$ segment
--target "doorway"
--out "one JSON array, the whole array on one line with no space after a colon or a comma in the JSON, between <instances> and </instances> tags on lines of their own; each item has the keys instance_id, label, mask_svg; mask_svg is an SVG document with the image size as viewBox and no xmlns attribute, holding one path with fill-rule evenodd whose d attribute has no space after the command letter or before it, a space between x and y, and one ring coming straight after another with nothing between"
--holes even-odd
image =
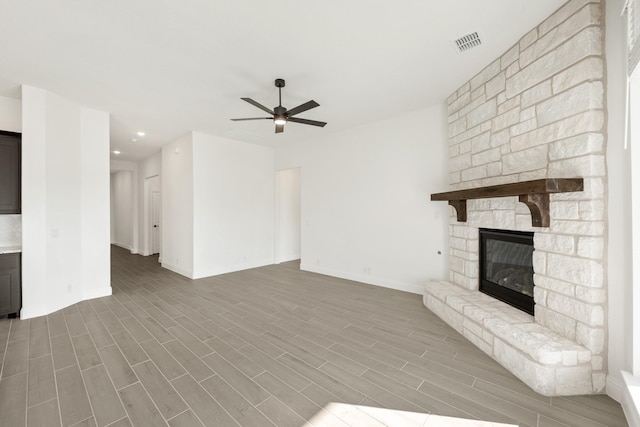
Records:
<instances>
[{"instance_id":1,"label":"doorway","mask_svg":"<svg viewBox=\"0 0 640 427\"><path fill-rule=\"evenodd\" d=\"M111 204L110 202L111 218L111 243L126 249L133 253L137 253L136 224L135 196L134 192L135 188L134 185L135 179L133 171L129 170L116 170L111 173L110 178Z\"/></svg>"},{"instance_id":2,"label":"doorway","mask_svg":"<svg viewBox=\"0 0 640 427\"><path fill-rule=\"evenodd\" d=\"M161 231L162 227L161 206L161 199L160 176L156 175L144 179L144 232L145 246L144 255L152 255L159 254L159 262L161 262L161 248L162 244Z\"/></svg>"},{"instance_id":3,"label":"doorway","mask_svg":"<svg viewBox=\"0 0 640 427\"><path fill-rule=\"evenodd\" d=\"M275 262L280 263L288 261L297 260L301 259L301 205L300 168L295 168L276 172L276 233Z\"/></svg>"},{"instance_id":4,"label":"doorway","mask_svg":"<svg viewBox=\"0 0 640 427\"><path fill-rule=\"evenodd\" d=\"M160 254L160 211L161 206L160 199L160 191L152 191L151 194L151 255Z\"/></svg>"}]
</instances>

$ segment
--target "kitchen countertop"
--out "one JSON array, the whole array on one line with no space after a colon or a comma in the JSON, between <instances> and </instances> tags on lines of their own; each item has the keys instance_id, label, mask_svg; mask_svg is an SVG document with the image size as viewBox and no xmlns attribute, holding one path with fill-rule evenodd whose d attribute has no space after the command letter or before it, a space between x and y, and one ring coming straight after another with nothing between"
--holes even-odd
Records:
<instances>
[{"instance_id":1,"label":"kitchen countertop","mask_svg":"<svg viewBox=\"0 0 640 427\"><path fill-rule=\"evenodd\" d=\"M22 252L22 250L21 246L16 246L0 246L0 254L18 253Z\"/></svg>"}]
</instances>

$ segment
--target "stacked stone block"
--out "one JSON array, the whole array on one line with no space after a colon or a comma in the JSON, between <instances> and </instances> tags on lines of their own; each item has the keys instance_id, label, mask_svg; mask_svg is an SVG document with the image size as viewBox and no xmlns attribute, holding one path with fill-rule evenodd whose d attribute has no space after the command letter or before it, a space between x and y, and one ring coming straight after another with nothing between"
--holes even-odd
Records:
<instances>
[{"instance_id":1,"label":"stacked stone block","mask_svg":"<svg viewBox=\"0 0 640 427\"><path fill-rule=\"evenodd\" d=\"M535 322L589 350L591 354L593 392L602 392L605 386L606 322L606 290L604 264L606 223L605 98L602 3L594 0L570 0L562 7L448 98L450 159L449 163L451 190L472 188L544 178L584 178L585 188L583 192L554 194L550 198L551 222L548 228L532 228L529 210L514 197L468 201L468 222L456 222L455 210L451 209L450 242L450 281L469 290L478 289L478 228L495 228L535 232L534 241Z\"/></svg>"}]
</instances>

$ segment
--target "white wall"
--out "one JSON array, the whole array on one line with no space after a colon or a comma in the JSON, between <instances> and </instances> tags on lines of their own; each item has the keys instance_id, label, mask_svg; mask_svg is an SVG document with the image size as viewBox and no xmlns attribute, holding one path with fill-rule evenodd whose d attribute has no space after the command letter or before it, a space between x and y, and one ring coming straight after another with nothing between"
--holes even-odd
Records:
<instances>
[{"instance_id":1,"label":"white wall","mask_svg":"<svg viewBox=\"0 0 640 427\"><path fill-rule=\"evenodd\" d=\"M22 157L22 203L23 245L22 260L23 306L20 317L27 318L47 314L84 299L111 294L109 266L109 164L108 160L109 138L109 119L107 113L84 108L64 98L34 87L23 86L22 97L23 152Z\"/></svg>"},{"instance_id":2,"label":"white wall","mask_svg":"<svg viewBox=\"0 0 640 427\"><path fill-rule=\"evenodd\" d=\"M81 148L81 194L81 203L82 255L80 264L82 276L82 300L111 294L110 279L110 233L108 227L110 222L109 213L109 138L109 117L108 113L85 108L81 108L81 130L80 134Z\"/></svg>"},{"instance_id":3,"label":"white wall","mask_svg":"<svg viewBox=\"0 0 640 427\"><path fill-rule=\"evenodd\" d=\"M422 294L424 282L429 279L446 279L448 272L447 258L448 246L447 240L449 208L444 202L429 202L430 194L448 190L445 106L439 105L382 121L362 126L309 141L284 144L276 150L276 170L301 166L302 234L302 269Z\"/></svg>"},{"instance_id":4,"label":"white wall","mask_svg":"<svg viewBox=\"0 0 640 427\"><path fill-rule=\"evenodd\" d=\"M139 173L142 183L144 179L154 176L160 175L162 168L162 151L159 152L143 160L138 163L139 167Z\"/></svg>"},{"instance_id":5,"label":"white wall","mask_svg":"<svg viewBox=\"0 0 640 427\"><path fill-rule=\"evenodd\" d=\"M635 220L635 228L632 221L632 284L626 294L629 298L625 301L624 308L626 326L625 369L622 373L624 384L622 395L620 402L631 426L640 426L640 311L634 308L640 307L640 252L640 231L638 225L640 218L640 166L640 122L636 120L630 120L630 138L629 142L631 155L632 216ZM636 67L630 80L630 117L640 117L640 67Z\"/></svg>"},{"instance_id":6,"label":"white wall","mask_svg":"<svg viewBox=\"0 0 640 427\"><path fill-rule=\"evenodd\" d=\"M22 131L22 110L21 112L22 105L21 101L16 99L3 97L0 96L0 130L1 130L19 133Z\"/></svg>"},{"instance_id":7,"label":"white wall","mask_svg":"<svg viewBox=\"0 0 640 427\"><path fill-rule=\"evenodd\" d=\"M631 197L630 179L630 154L624 147L624 119L626 80L625 53L625 40L624 29L627 23L621 15L624 0L607 0L606 5L606 31L607 87L607 107L608 121L607 134L608 204L608 238L607 271L608 293L608 363L607 394L620 401L622 383L621 370L631 370L631 335L632 313L631 282L632 278L630 201Z\"/></svg>"},{"instance_id":8,"label":"white wall","mask_svg":"<svg viewBox=\"0 0 640 427\"><path fill-rule=\"evenodd\" d=\"M630 120L630 138L629 143L631 154L632 221L632 282L631 291L632 297L625 301L629 308L627 312L633 314L626 320L631 320L632 323L625 341L630 349L627 359L628 365L632 367L633 375L640 376L640 310L633 311L633 307L640 307L640 229L638 225L640 218L640 120ZM635 70L630 80L630 117L640 117L640 65ZM635 218L635 227L633 222Z\"/></svg>"},{"instance_id":9,"label":"white wall","mask_svg":"<svg viewBox=\"0 0 640 427\"><path fill-rule=\"evenodd\" d=\"M46 101L47 95L45 91L23 85L22 92L23 99L22 110L23 114L22 157L22 220L23 224L22 265L22 304L21 317L27 316L32 317L47 313L56 309L50 310L47 298L47 284L48 280L47 267L49 262L47 243L51 237L47 222L46 179L47 154L46 109ZM66 294L66 289L62 290Z\"/></svg>"},{"instance_id":10,"label":"white wall","mask_svg":"<svg viewBox=\"0 0 640 427\"><path fill-rule=\"evenodd\" d=\"M193 154L194 274L195 278L208 276L270 264L274 262L274 189L275 185L273 149L195 132L193 136Z\"/></svg>"},{"instance_id":11,"label":"white wall","mask_svg":"<svg viewBox=\"0 0 640 427\"><path fill-rule=\"evenodd\" d=\"M112 227L111 234L111 243L129 250L133 250L133 241L134 199L133 194L134 186L133 171L117 171L111 173L111 223Z\"/></svg>"},{"instance_id":12,"label":"white wall","mask_svg":"<svg viewBox=\"0 0 640 427\"><path fill-rule=\"evenodd\" d=\"M190 278L194 278L194 210L193 137L191 133L179 139L164 146L162 150L162 210L163 226L161 230L162 242L162 266Z\"/></svg>"},{"instance_id":13,"label":"white wall","mask_svg":"<svg viewBox=\"0 0 640 427\"><path fill-rule=\"evenodd\" d=\"M276 172L276 263L300 259L301 255L301 234L300 230L301 224L300 177L300 168L295 168Z\"/></svg>"}]
</instances>

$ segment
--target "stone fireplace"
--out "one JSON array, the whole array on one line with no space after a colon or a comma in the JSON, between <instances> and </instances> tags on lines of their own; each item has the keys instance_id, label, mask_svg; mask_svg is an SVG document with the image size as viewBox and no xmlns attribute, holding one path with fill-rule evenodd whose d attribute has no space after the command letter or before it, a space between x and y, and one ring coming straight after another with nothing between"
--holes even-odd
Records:
<instances>
[{"instance_id":1,"label":"stone fireplace","mask_svg":"<svg viewBox=\"0 0 640 427\"><path fill-rule=\"evenodd\" d=\"M449 229L449 280L426 284L425 305L535 390L546 395L603 393L606 376L606 287L604 270L606 221L604 196L606 192L603 30L602 5L599 1L571 0L455 92L448 98L450 191L552 178L584 178L584 190L549 195L549 226L533 227L531 210L516 197L485 198L466 201L466 222L459 221L453 208ZM479 232L480 228L509 230L534 233L533 272L535 309L533 317L479 292Z\"/></svg>"}]
</instances>

